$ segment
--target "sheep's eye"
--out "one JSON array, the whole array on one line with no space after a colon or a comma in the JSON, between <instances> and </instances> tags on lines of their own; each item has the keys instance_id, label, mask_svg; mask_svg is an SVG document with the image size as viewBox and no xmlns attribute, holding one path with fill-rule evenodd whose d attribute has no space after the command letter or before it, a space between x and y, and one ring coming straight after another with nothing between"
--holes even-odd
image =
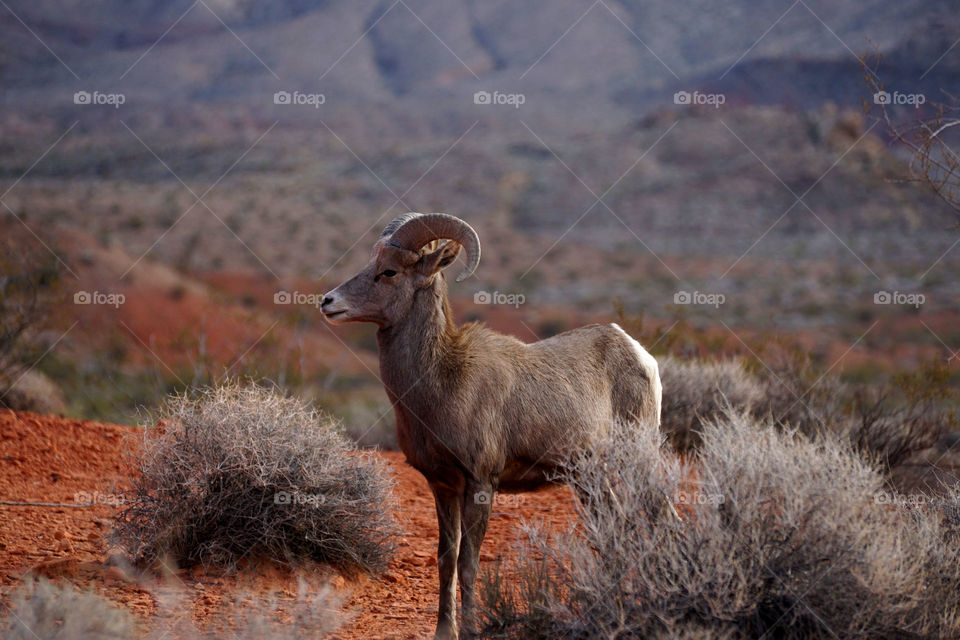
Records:
<instances>
[{"instance_id":1,"label":"sheep's eye","mask_svg":"<svg viewBox=\"0 0 960 640\"><path fill-rule=\"evenodd\" d=\"M375 281L379 281L380 277L392 278L397 275L396 271L388 269L382 272L375 277Z\"/></svg>"}]
</instances>

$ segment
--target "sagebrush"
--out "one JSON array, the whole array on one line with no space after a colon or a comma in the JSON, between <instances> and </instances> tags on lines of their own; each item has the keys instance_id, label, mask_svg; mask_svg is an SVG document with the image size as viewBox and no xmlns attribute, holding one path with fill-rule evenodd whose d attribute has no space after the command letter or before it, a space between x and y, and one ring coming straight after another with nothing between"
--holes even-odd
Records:
<instances>
[{"instance_id":1,"label":"sagebrush","mask_svg":"<svg viewBox=\"0 0 960 640\"><path fill-rule=\"evenodd\" d=\"M13 594L7 614L0 620L0 632L5 640L127 640L137 636L135 620L130 612L115 606L105 599L90 592L81 592L69 585L63 586L55 584L44 578L36 580L28 578L25 584Z\"/></svg>"},{"instance_id":2,"label":"sagebrush","mask_svg":"<svg viewBox=\"0 0 960 640\"><path fill-rule=\"evenodd\" d=\"M764 402L765 394L762 382L746 370L741 363L733 359L721 361L680 360L676 358L665 357L658 360L663 388L662 415L661 428L676 449L683 452L692 451L700 446L702 425L722 415L725 406L732 406L742 410L758 409Z\"/></svg>"},{"instance_id":3,"label":"sagebrush","mask_svg":"<svg viewBox=\"0 0 960 640\"><path fill-rule=\"evenodd\" d=\"M392 485L383 461L374 454L353 449L334 421L299 400L262 386L230 383L170 397L136 443L134 453L138 469L132 500L119 514L114 537L138 564L170 561L183 565L206 563L229 566L244 558L261 558L286 563L309 557L348 571L377 572L385 568L391 555L396 525L389 508Z\"/></svg>"},{"instance_id":4,"label":"sagebrush","mask_svg":"<svg viewBox=\"0 0 960 640\"><path fill-rule=\"evenodd\" d=\"M812 438L757 422L749 416L731 413L703 428L703 445L696 460L682 460L663 447L658 433L621 424L597 448L580 454L570 465L568 478L576 490L578 523L559 537L532 527L513 567L487 576L484 592L487 634L492 637L529 638L843 638L847 639L960 637L960 553L956 486L945 499L911 499L884 491L884 476L841 439L823 435Z\"/></svg>"},{"instance_id":5,"label":"sagebrush","mask_svg":"<svg viewBox=\"0 0 960 640\"><path fill-rule=\"evenodd\" d=\"M941 363L929 363L915 371L893 375L881 384L869 386L846 383L830 372L821 372L804 354L792 354L751 369L735 359L719 362L665 358L660 359L664 391L661 427L669 443L678 451L685 454L695 452L700 446L703 427L724 414L727 407L748 413L764 423L778 428L797 431L809 437L828 435L846 440L865 459L880 466L892 487L903 489L925 487L936 491L938 482L936 465L914 465L919 455L942 444L960 429L957 412L960 397L952 385L949 367ZM940 462L950 463L940 454L934 457Z\"/></svg>"},{"instance_id":6,"label":"sagebrush","mask_svg":"<svg viewBox=\"0 0 960 640\"><path fill-rule=\"evenodd\" d=\"M117 606L104 597L91 591L81 592L68 583L58 584L43 578L28 577L23 585L12 594L8 612L0 620L0 636L6 640L130 640L134 638L153 640L176 638L183 640L259 640L263 638L274 640L322 640L337 630L346 617L340 610L342 600L328 584L312 585L300 580L296 595L286 593L282 598L275 592L260 594L243 590L217 610L202 628L185 612L193 609L192 598L175 583L172 588L156 586L149 590L161 609L159 615L151 621L149 630L128 610Z\"/></svg>"},{"instance_id":7,"label":"sagebrush","mask_svg":"<svg viewBox=\"0 0 960 640\"><path fill-rule=\"evenodd\" d=\"M324 580L308 582L301 578L295 594L285 588L255 589L245 587L236 591L222 602L201 625L184 613L192 610L194 605L191 592L175 582L157 588L151 591L158 604L158 614L151 622L152 630L145 640L161 640L168 638L191 640L318 640L331 637L349 617L340 609L344 599Z\"/></svg>"}]
</instances>

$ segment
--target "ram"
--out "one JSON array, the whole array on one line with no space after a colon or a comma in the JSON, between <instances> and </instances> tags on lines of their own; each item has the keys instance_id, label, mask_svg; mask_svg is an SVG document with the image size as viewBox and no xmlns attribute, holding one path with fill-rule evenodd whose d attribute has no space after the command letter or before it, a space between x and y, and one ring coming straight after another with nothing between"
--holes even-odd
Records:
<instances>
[{"instance_id":1,"label":"ram","mask_svg":"<svg viewBox=\"0 0 960 640\"><path fill-rule=\"evenodd\" d=\"M321 309L329 323L368 322L376 324L382 382L395 411L398 442L409 463L423 474L434 495L439 526L438 565L440 588L436 638L458 638L456 587L460 585L464 634L472 634L475 626L475 585L481 544L484 538L495 492L530 491L550 482L571 452L587 447L616 420L630 420L656 428L660 422L661 386L656 359L617 325L590 325L529 344L474 323L457 327L452 317L443 270L465 250L466 269L457 276L459 282L474 272L480 260L480 241L474 229L461 219L443 213L407 213L392 220L375 243L369 262L359 273L324 296Z\"/></svg>"}]
</instances>

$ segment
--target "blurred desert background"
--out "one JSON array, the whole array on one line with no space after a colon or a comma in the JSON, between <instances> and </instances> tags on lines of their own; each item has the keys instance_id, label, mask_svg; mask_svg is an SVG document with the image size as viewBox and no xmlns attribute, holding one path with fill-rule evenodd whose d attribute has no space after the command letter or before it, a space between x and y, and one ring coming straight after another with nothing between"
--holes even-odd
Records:
<instances>
[{"instance_id":1,"label":"blurred desert background","mask_svg":"<svg viewBox=\"0 0 960 640\"><path fill-rule=\"evenodd\" d=\"M548 10L506 2L399 0L395 2L101 2L92 7L66 1L6 2L0 15L2 225L13 246L54 269L60 289L28 361L35 366L19 386L57 387L47 409L67 415L124 422L168 391L227 375L265 377L338 408L353 433L371 442L389 442L392 417L377 378L373 329L360 326L332 332L310 301L354 272L385 222L404 211L446 211L476 226L485 248L477 276L451 289L459 319L480 319L529 341L587 321L639 316L677 350L750 352L757 336L787 335L824 364L861 379L953 355L959 344L956 212L910 176L910 157L879 118L859 55L871 55L875 78L891 91L925 95L925 105L889 105L896 123L931 116L960 79L957 17L949 2L567 2ZM923 304L874 304L877 292L923 294ZM723 96L721 104L676 104L676 92ZM475 304L479 291L511 295L518 304ZM277 292L286 292L304 304L274 304ZM112 294L122 294L123 304L96 304ZM91 293L91 304L75 304L77 292ZM675 304L684 291L695 304Z\"/></svg>"}]
</instances>

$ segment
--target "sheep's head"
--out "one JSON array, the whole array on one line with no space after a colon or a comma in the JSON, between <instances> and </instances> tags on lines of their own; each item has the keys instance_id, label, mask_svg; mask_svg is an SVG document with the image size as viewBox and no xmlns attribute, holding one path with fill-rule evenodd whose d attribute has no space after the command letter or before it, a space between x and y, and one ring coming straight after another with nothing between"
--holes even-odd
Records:
<instances>
[{"instance_id":1,"label":"sheep's head","mask_svg":"<svg viewBox=\"0 0 960 640\"><path fill-rule=\"evenodd\" d=\"M323 316L333 324L348 322L373 322L382 327L390 326L407 315L418 290L434 286L436 278L441 278L443 269L454 262L462 249L466 252L467 267L456 277L459 282L473 273L480 259L480 244L476 232L465 222L451 215L440 213L421 214L408 213L397 217L387 225L374 246L369 263L356 275L325 295L322 305Z\"/></svg>"}]
</instances>

